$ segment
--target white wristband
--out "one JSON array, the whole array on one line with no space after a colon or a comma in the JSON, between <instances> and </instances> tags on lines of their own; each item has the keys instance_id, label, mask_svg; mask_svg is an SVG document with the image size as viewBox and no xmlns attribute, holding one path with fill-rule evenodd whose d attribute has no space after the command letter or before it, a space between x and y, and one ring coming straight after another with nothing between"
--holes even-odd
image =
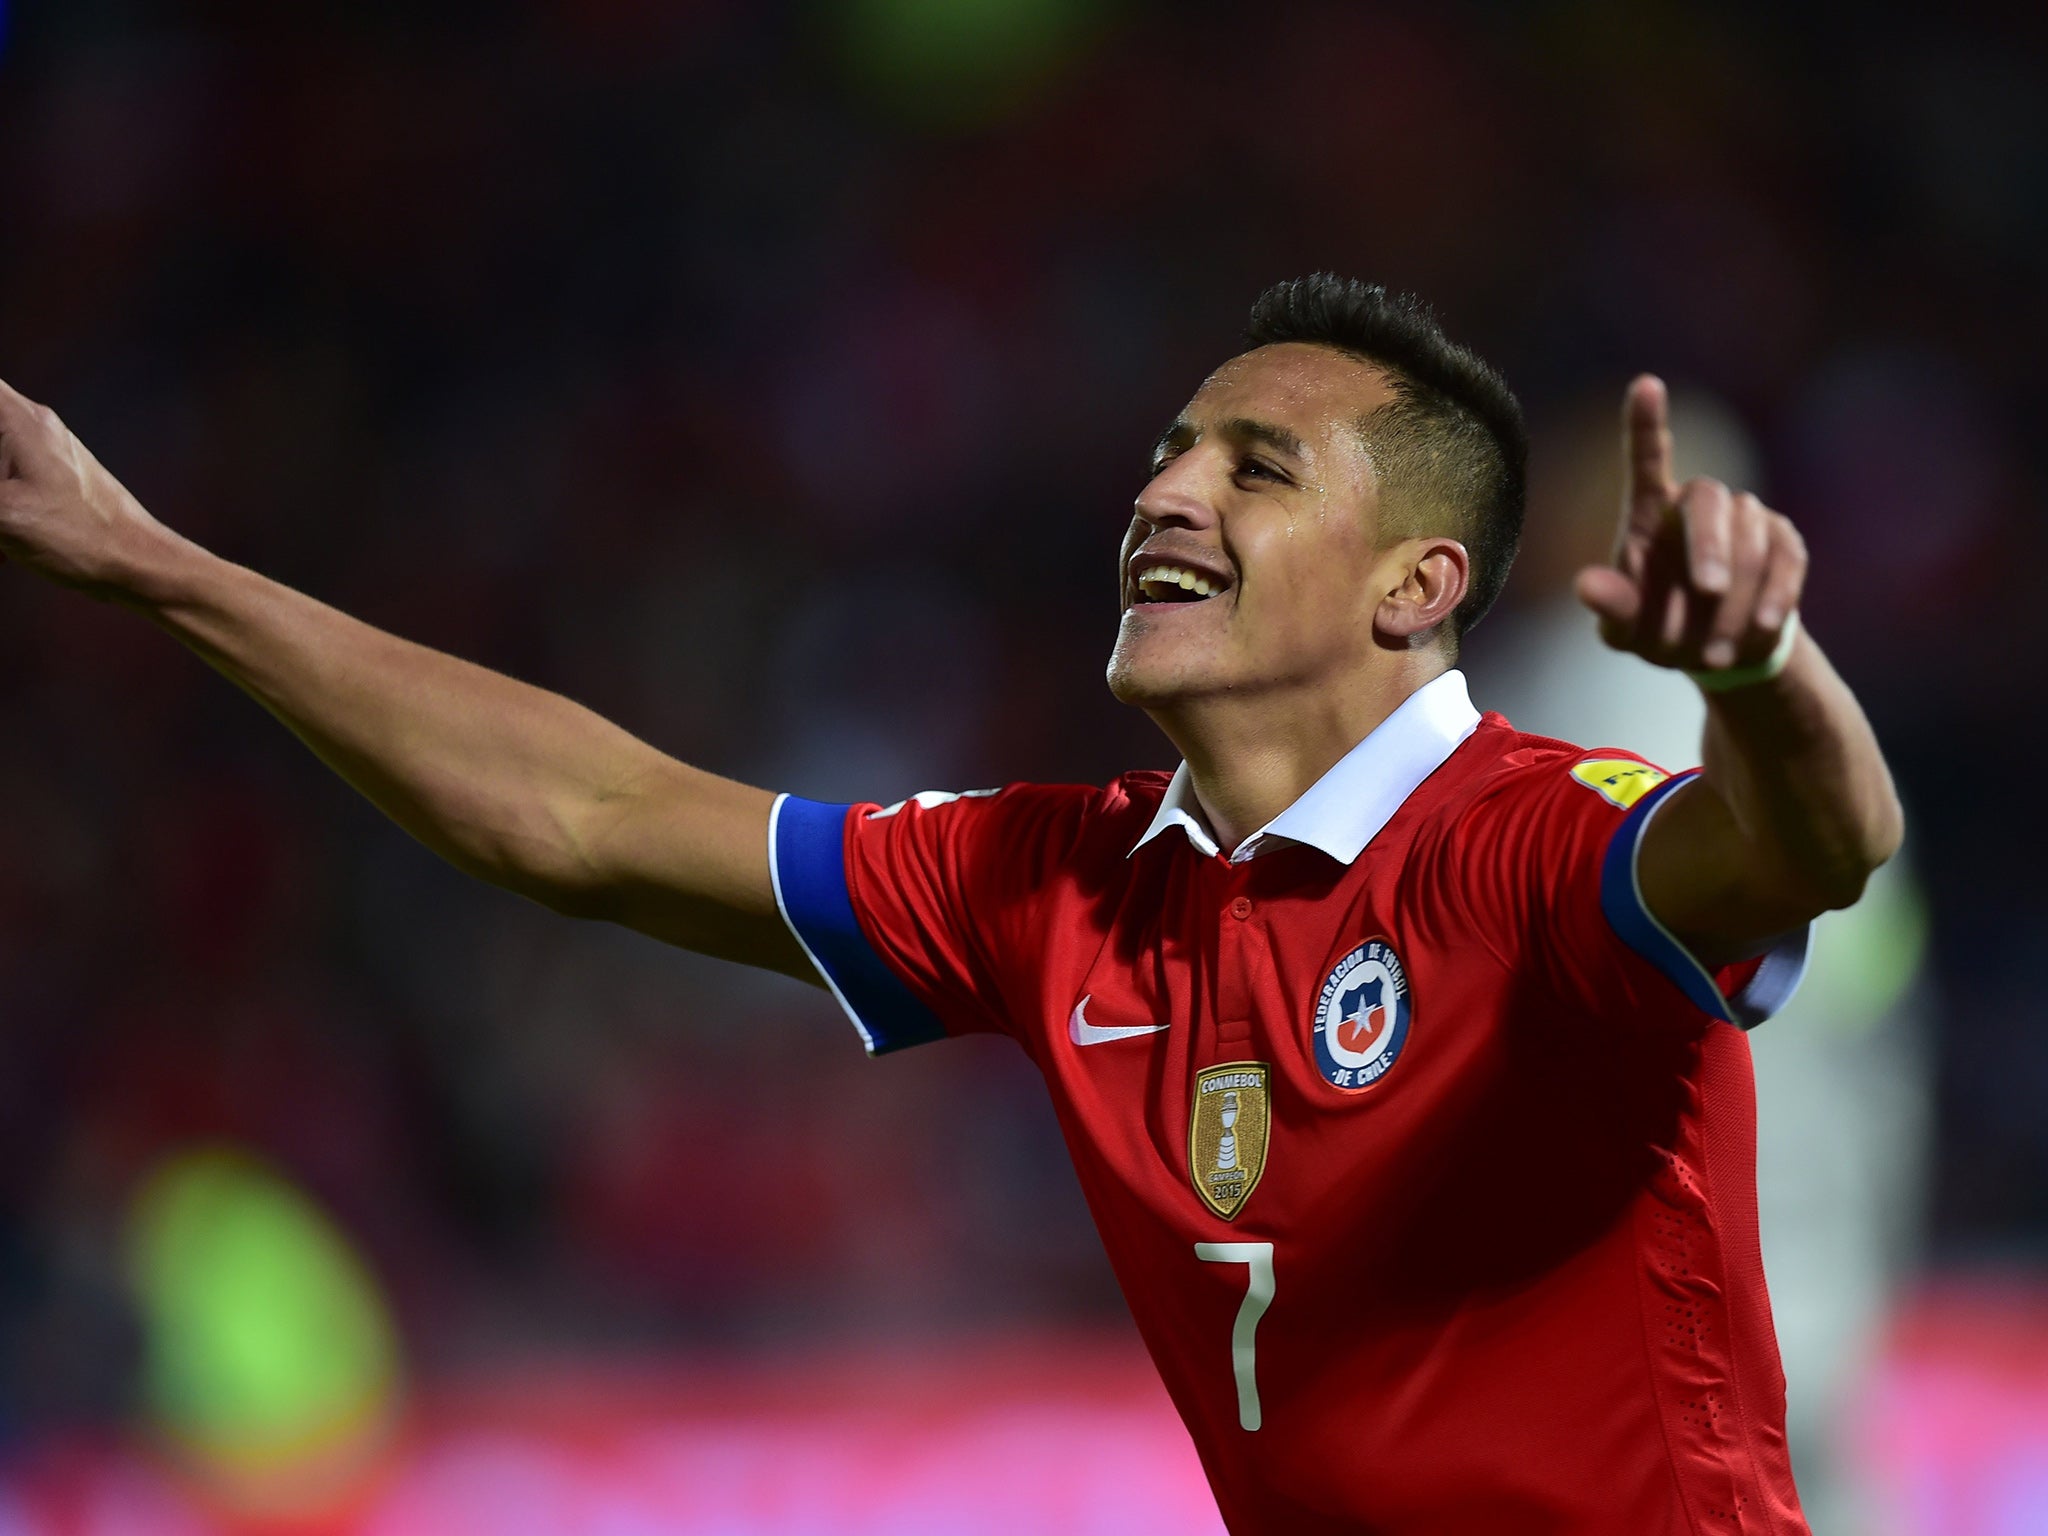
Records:
<instances>
[{"instance_id":1,"label":"white wristband","mask_svg":"<svg viewBox=\"0 0 2048 1536\"><path fill-rule=\"evenodd\" d=\"M1726 692L1774 679L1783 672L1792 654L1800 629L1799 617L1795 609L1783 622L1779 638L1771 653L1764 661L1747 667L1700 671L1687 671L1686 675L1705 692Z\"/></svg>"}]
</instances>

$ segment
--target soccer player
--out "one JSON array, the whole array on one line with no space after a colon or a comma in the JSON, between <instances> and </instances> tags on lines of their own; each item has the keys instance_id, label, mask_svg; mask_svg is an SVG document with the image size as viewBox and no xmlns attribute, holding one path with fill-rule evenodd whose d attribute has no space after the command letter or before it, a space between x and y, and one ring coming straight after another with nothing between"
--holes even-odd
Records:
<instances>
[{"instance_id":1,"label":"soccer player","mask_svg":"<svg viewBox=\"0 0 2048 1536\"><path fill-rule=\"evenodd\" d=\"M829 985L875 1053L957 1032L1009 1033L1040 1067L1120 1284L1234 1532L1648 1536L1805 1530L1785 1453L1783 1392L1754 1226L1753 1105L1744 1033L1790 993L1813 916L1850 903L1901 838L1901 810L1865 716L1796 617L1807 554L1787 519L1711 480L1674 485L1663 386L1639 377L1624 403L1629 486L1611 566L1582 571L1577 588L1609 643L1690 675L1709 700L1701 770L1673 776L1624 753L1527 736L1469 703L1458 646L1500 590L1519 538L1525 446L1519 407L1501 379L1408 298L1322 275L1272 288L1255 305L1247 349L1214 372L1160 439L1119 556L1122 608L1109 685L1159 724L1184 761L1097 788L1027 785L848 807L774 796L679 764L568 700L392 637L202 550L156 522L45 409L0 386L0 552L47 575L140 610L249 692L405 828L459 866L558 909Z\"/></svg>"}]
</instances>

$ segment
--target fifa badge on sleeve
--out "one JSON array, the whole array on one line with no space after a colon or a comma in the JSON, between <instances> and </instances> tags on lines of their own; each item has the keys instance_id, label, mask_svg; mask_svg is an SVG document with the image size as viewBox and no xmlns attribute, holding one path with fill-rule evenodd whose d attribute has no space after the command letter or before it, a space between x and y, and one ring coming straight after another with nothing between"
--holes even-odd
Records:
<instances>
[{"instance_id":1,"label":"fifa badge on sleeve","mask_svg":"<svg viewBox=\"0 0 2048 1536\"><path fill-rule=\"evenodd\" d=\"M1629 809L1649 791L1668 777L1662 770L1641 762L1618 759L1595 759L1580 762L1570 770L1573 778L1582 785L1598 794L1620 809Z\"/></svg>"},{"instance_id":2,"label":"fifa badge on sleeve","mask_svg":"<svg viewBox=\"0 0 2048 1536\"><path fill-rule=\"evenodd\" d=\"M1263 1062L1234 1062L1202 1070L1196 1079L1190 1116L1189 1141L1190 1174L1196 1192L1207 1207L1224 1220L1232 1220L1248 1200L1263 1172L1269 1141L1270 1116L1269 1097L1270 1067Z\"/></svg>"}]
</instances>

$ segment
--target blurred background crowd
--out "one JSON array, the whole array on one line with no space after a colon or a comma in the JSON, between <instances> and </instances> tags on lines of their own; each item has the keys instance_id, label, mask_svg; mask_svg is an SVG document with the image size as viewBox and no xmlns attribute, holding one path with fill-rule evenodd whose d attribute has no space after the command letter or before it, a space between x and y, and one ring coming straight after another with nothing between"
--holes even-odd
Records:
<instances>
[{"instance_id":1,"label":"blurred background crowd","mask_svg":"<svg viewBox=\"0 0 2048 1536\"><path fill-rule=\"evenodd\" d=\"M2044 523L2031 470L2048 293L2048 25L2039 9L1958 2L1913 18L1846 4L1145 3L1141 0L365 0L280 7L248 0L0 2L0 376L57 407L104 462L174 528L381 625L571 694L688 761L763 785L838 800L1171 765L1167 744L1104 691L1117 546L1149 447L1275 278L1324 267L1419 291L1519 389L1535 433L1524 561L1465 656L1475 698L1530 727L1691 761L1696 708L1683 684L1601 656L1567 586L1610 533L1620 386L1644 367L1673 381L1684 460L1755 488L1800 523L1814 552L1807 620L1871 709L1910 806L1909 855L1858 913L1829 927L1801 1010L1758 1036L1766 1250L1791 1381L1795 1450L1821 1531L2048 1531L2048 900L2024 850L2048 847L2027 764L2048 753ZM1136 1347L1031 1069L1003 1042L956 1041L871 1064L825 995L561 919L448 872L330 778L281 729L137 618L0 570L0 1491L0 1530L56 1530L53 1457L163 1478L183 1519L349 1521L420 1417L486 1382L615 1381L618 1372L799 1369L806 1360L968 1359L995 1340L1099 1340L1119 1360ZM854 1418L896 1367L859 1367L836 1402Z\"/></svg>"}]
</instances>

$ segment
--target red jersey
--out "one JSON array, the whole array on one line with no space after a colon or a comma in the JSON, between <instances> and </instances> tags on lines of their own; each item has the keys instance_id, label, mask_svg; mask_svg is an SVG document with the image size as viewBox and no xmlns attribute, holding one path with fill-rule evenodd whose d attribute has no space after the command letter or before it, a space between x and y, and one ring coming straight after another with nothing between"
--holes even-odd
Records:
<instances>
[{"instance_id":1,"label":"red jersey","mask_svg":"<svg viewBox=\"0 0 2048 1536\"><path fill-rule=\"evenodd\" d=\"M1180 774L1132 773L1103 788L1021 785L958 796L928 793L887 809L778 800L771 837L778 902L874 1053L952 1033L995 1030L1014 1037L1041 1070L1114 1271L1234 1533L1642 1536L1805 1532L1785 1449L1783 1389L1755 1230L1753 1093L1743 1029L1788 996L1803 960L1803 937L1744 967L1710 977L1640 901L1633 862L1643 827L1682 783L1624 752L1582 750L1474 713L1454 672L1417 693L1286 813L1225 857Z\"/></svg>"}]
</instances>

